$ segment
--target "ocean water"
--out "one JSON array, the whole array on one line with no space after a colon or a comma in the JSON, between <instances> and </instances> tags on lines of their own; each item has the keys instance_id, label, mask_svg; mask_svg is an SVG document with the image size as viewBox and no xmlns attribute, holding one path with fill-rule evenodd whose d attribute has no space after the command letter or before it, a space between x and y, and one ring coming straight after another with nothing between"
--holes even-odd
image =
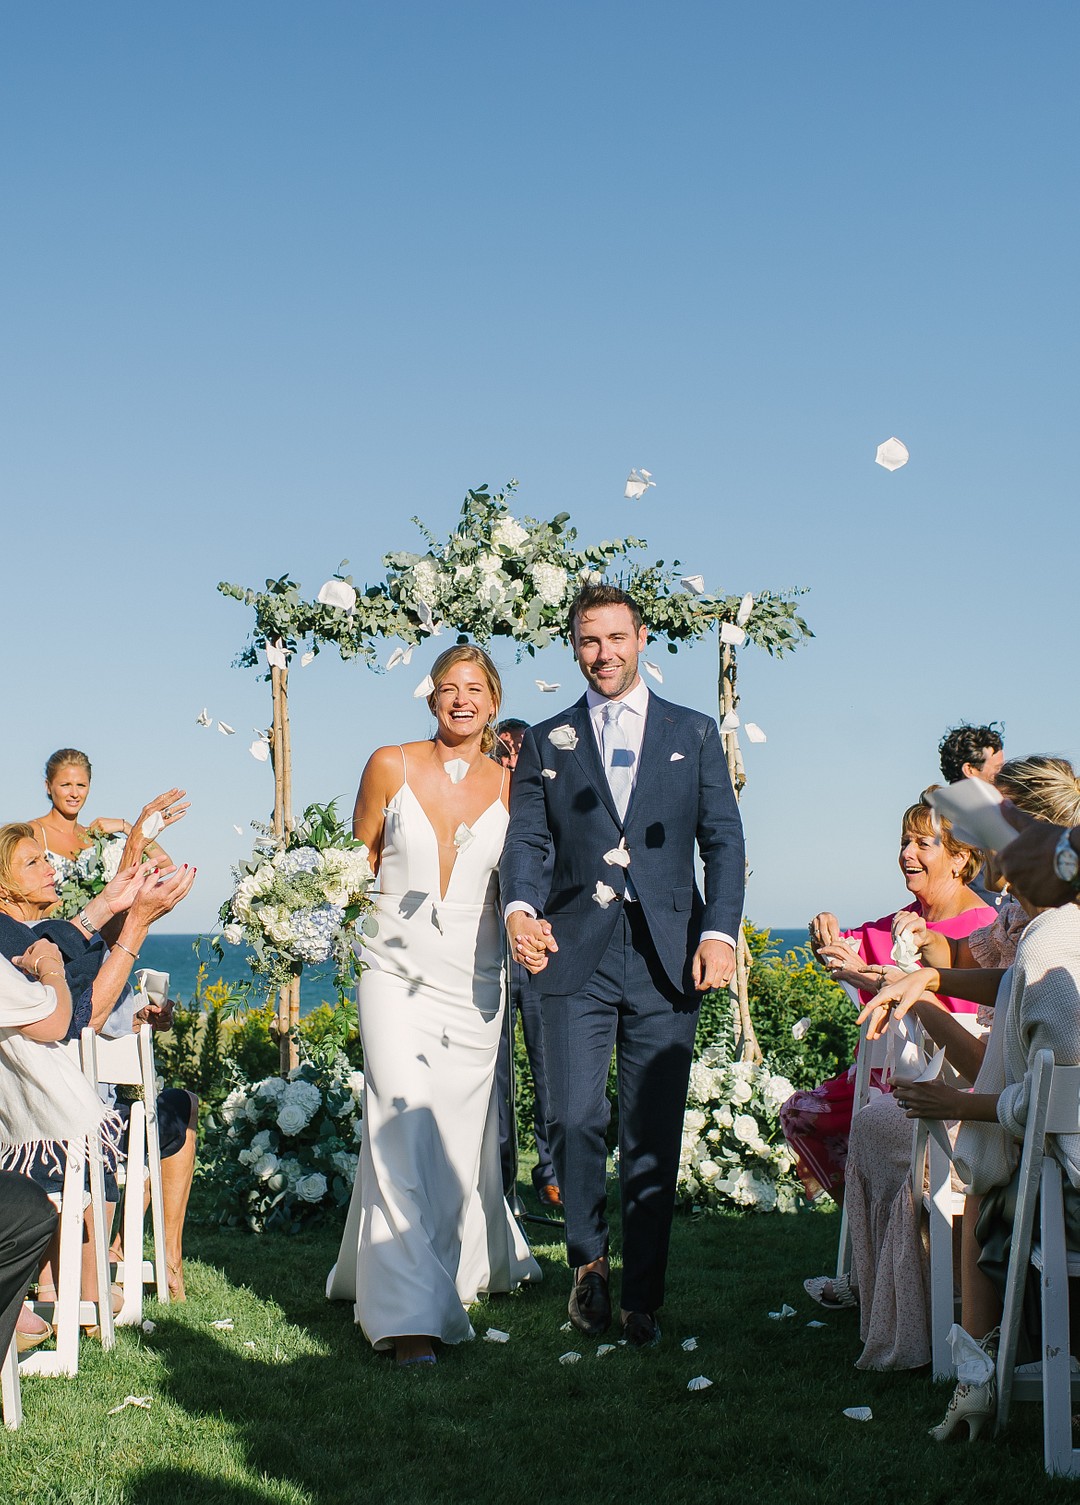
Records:
<instances>
[{"instance_id":1,"label":"ocean water","mask_svg":"<svg viewBox=\"0 0 1080 1505\"><path fill-rule=\"evenodd\" d=\"M200 957L195 948L200 938L191 934L157 935L151 934L143 944L140 954L141 965L170 973L170 995L187 1002L195 993ZM207 965L206 984L221 980L232 986L251 979L248 947L225 945L223 962L216 962L204 941L202 948L202 959ZM301 982L301 1013L305 1014L325 1001L333 1003L336 997L332 981L332 968L312 966L306 969ZM781 951L806 944L805 929L774 929L771 937Z\"/></svg>"}]
</instances>

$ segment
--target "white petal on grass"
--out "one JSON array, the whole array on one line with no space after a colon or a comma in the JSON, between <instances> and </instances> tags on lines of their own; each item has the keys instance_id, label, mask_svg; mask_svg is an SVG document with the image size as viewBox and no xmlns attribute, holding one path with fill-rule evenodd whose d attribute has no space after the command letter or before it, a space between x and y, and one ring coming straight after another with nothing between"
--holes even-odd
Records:
<instances>
[{"instance_id":1,"label":"white petal on grass","mask_svg":"<svg viewBox=\"0 0 1080 1505\"><path fill-rule=\"evenodd\" d=\"M413 698L425 698L433 692L435 685L429 673L423 679L415 688L413 692Z\"/></svg>"},{"instance_id":2,"label":"white petal on grass","mask_svg":"<svg viewBox=\"0 0 1080 1505\"><path fill-rule=\"evenodd\" d=\"M461 822L455 831L453 840L455 848L460 852L465 850L471 845L475 838L475 834L467 824Z\"/></svg>"},{"instance_id":3,"label":"white petal on grass","mask_svg":"<svg viewBox=\"0 0 1080 1505\"><path fill-rule=\"evenodd\" d=\"M152 1404L152 1397L128 1395L120 1404L110 1409L106 1414L113 1415L117 1414L129 1406L149 1410Z\"/></svg>"},{"instance_id":4,"label":"white petal on grass","mask_svg":"<svg viewBox=\"0 0 1080 1505\"><path fill-rule=\"evenodd\" d=\"M319 603L350 611L355 608L357 597L356 590L346 582L338 579L332 579L325 582L320 589L316 598Z\"/></svg>"},{"instance_id":5,"label":"white petal on grass","mask_svg":"<svg viewBox=\"0 0 1080 1505\"><path fill-rule=\"evenodd\" d=\"M301 668L305 668L313 662L316 656L314 650L307 650L301 657L299 661Z\"/></svg>"},{"instance_id":6,"label":"white petal on grass","mask_svg":"<svg viewBox=\"0 0 1080 1505\"><path fill-rule=\"evenodd\" d=\"M235 728L219 720L217 724L219 730L223 735L230 736L235 734Z\"/></svg>"},{"instance_id":7,"label":"white petal on grass","mask_svg":"<svg viewBox=\"0 0 1080 1505\"><path fill-rule=\"evenodd\" d=\"M689 592L696 595L702 595L705 591L705 584L703 575L687 575L680 578L679 583Z\"/></svg>"},{"instance_id":8,"label":"white petal on grass","mask_svg":"<svg viewBox=\"0 0 1080 1505\"><path fill-rule=\"evenodd\" d=\"M656 483L651 478L651 472L644 469L632 469L627 479L624 491L624 497L629 500L640 500L649 487L654 487Z\"/></svg>"},{"instance_id":9,"label":"white petal on grass","mask_svg":"<svg viewBox=\"0 0 1080 1505\"><path fill-rule=\"evenodd\" d=\"M207 728L211 726L213 718L209 716L208 710L204 707L196 719L195 724L201 727Z\"/></svg>"},{"instance_id":10,"label":"white petal on grass","mask_svg":"<svg viewBox=\"0 0 1080 1505\"><path fill-rule=\"evenodd\" d=\"M870 1422L873 1418L873 1414L871 1408L867 1406L859 1406L843 1409L843 1415L850 1419L861 1422Z\"/></svg>"},{"instance_id":11,"label":"white petal on grass","mask_svg":"<svg viewBox=\"0 0 1080 1505\"><path fill-rule=\"evenodd\" d=\"M745 630L737 624L723 621L720 625L720 642L735 647L741 646L745 642L746 636Z\"/></svg>"},{"instance_id":12,"label":"white petal on grass","mask_svg":"<svg viewBox=\"0 0 1080 1505\"><path fill-rule=\"evenodd\" d=\"M663 683L664 677L662 670L654 663L645 659L641 660L642 666L649 675L660 683Z\"/></svg>"},{"instance_id":13,"label":"white petal on grass","mask_svg":"<svg viewBox=\"0 0 1080 1505\"><path fill-rule=\"evenodd\" d=\"M269 759L270 753L270 748L268 742L260 738L253 741L249 747L249 752L253 758L260 762L265 762Z\"/></svg>"},{"instance_id":14,"label":"white petal on grass","mask_svg":"<svg viewBox=\"0 0 1080 1505\"><path fill-rule=\"evenodd\" d=\"M628 851L625 846L625 837L620 842L618 847L605 852L603 859L606 864L625 868L629 867L631 859Z\"/></svg>"},{"instance_id":15,"label":"white petal on grass","mask_svg":"<svg viewBox=\"0 0 1080 1505\"><path fill-rule=\"evenodd\" d=\"M807 1322L806 1326L810 1329L823 1329L828 1325L823 1322L815 1319Z\"/></svg>"},{"instance_id":16,"label":"white petal on grass","mask_svg":"<svg viewBox=\"0 0 1080 1505\"><path fill-rule=\"evenodd\" d=\"M691 1392L696 1392L705 1390L712 1387L713 1382L705 1376L698 1376L690 1380L687 1386L687 1390Z\"/></svg>"},{"instance_id":17,"label":"white petal on grass","mask_svg":"<svg viewBox=\"0 0 1080 1505\"><path fill-rule=\"evenodd\" d=\"M542 771L542 776L549 779L555 779L557 775L555 770L544 768Z\"/></svg>"},{"instance_id":18,"label":"white petal on grass","mask_svg":"<svg viewBox=\"0 0 1080 1505\"><path fill-rule=\"evenodd\" d=\"M746 722L744 729L747 737L750 742L758 744L764 743L768 740L766 734L756 723L750 722Z\"/></svg>"},{"instance_id":19,"label":"white petal on grass","mask_svg":"<svg viewBox=\"0 0 1080 1505\"><path fill-rule=\"evenodd\" d=\"M741 627L745 626L751 615L754 604L754 596L750 593L746 593L742 598L736 616L736 624Z\"/></svg>"},{"instance_id":20,"label":"white petal on grass","mask_svg":"<svg viewBox=\"0 0 1080 1505\"><path fill-rule=\"evenodd\" d=\"M688 1337L682 1341L680 1346L683 1351L687 1352L691 1352L697 1349L698 1345L698 1341L696 1337Z\"/></svg>"},{"instance_id":21,"label":"white petal on grass","mask_svg":"<svg viewBox=\"0 0 1080 1505\"><path fill-rule=\"evenodd\" d=\"M484 1340L493 1343L505 1344L509 1341L510 1335L506 1332L490 1326L484 1334Z\"/></svg>"},{"instance_id":22,"label":"white petal on grass","mask_svg":"<svg viewBox=\"0 0 1080 1505\"><path fill-rule=\"evenodd\" d=\"M150 841L154 840L165 828L166 822L163 814L159 811L154 811L143 821L141 829L143 837Z\"/></svg>"},{"instance_id":23,"label":"white petal on grass","mask_svg":"<svg viewBox=\"0 0 1080 1505\"><path fill-rule=\"evenodd\" d=\"M578 738L575 728L569 724L564 724L551 730L548 734L548 740L559 750L574 750L578 744Z\"/></svg>"},{"instance_id":24,"label":"white petal on grass","mask_svg":"<svg viewBox=\"0 0 1080 1505\"><path fill-rule=\"evenodd\" d=\"M609 1354L617 1351L615 1345L611 1344L600 1344L596 1351L596 1357L603 1357Z\"/></svg>"},{"instance_id":25,"label":"white petal on grass","mask_svg":"<svg viewBox=\"0 0 1080 1505\"><path fill-rule=\"evenodd\" d=\"M732 711L725 714L720 724L720 729L721 733L730 733L736 731L741 724L741 719L737 712Z\"/></svg>"},{"instance_id":26,"label":"white petal on grass","mask_svg":"<svg viewBox=\"0 0 1080 1505\"><path fill-rule=\"evenodd\" d=\"M792 1026L791 1031L792 1036L795 1041L799 1041L803 1039L811 1026L812 1021L810 1016L804 1016Z\"/></svg>"},{"instance_id":27,"label":"white petal on grass","mask_svg":"<svg viewBox=\"0 0 1080 1505\"><path fill-rule=\"evenodd\" d=\"M269 667L283 670L287 669L287 654L279 638L272 643L267 643L264 650L267 661Z\"/></svg>"},{"instance_id":28,"label":"white petal on grass","mask_svg":"<svg viewBox=\"0 0 1080 1505\"><path fill-rule=\"evenodd\" d=\"M215 1329L226 1331L232 1331L234 1327L234 1322L232 1318L226 1318L213 1321L210 1325Z\"/></svg>"},{"instance_id":29,"label":"white petal on grass","mask_svg":"<svg viewBox=\"0 0 1080 1505\"><path fill-rule=\"evenodd\" d=\"M549 683L542 679L536 679L534 682L537 688L543 693L556 693L561 687L561 683Z\"/></svg>"},{"instance_id":30,"label":"white petal on grass","mask_svg":"<svg viewBox=\"0 0 1080 1505\"><path fill-rule=\"evenodd\" d=\"M601 881L598 881L592 896L593 900L604 910L618 897L617 891Z\"/></svg>"},{"instance_id":31,"label":"white petal on grass","mask_svg":"<svg viewBox=\"0 0 1080 1505\"><path fill-rule=\"evenodd\" d=\"M141 1324L141 1330L147 1334L152 1334L156 1329L156 1325L153 1321L146 1319Z\"/></svg>"},{"instance_id":32,"label":"white petal on grass","mask_svg":"<svg viewBox=\"0 0 1080 1505\"><path fill-rule=\"evenodd\" d=\"M560 1327L560 1332L569 1332L573 1331L573 1325L569 1320Z\"/></svg>"},{"instance_id":33,"label":"white petal on grass","mask_svg":"<svg viewBox=\"0 0 1080 1505\"><path fill-rule=\"evenodd\" d=\"M785 1302L778 1311L771 1311L767 1314L770 1319L775 1320L784 1320L792 1318L796 1315L796 1310Z\"/></svg>"},{"instance_id":34,"label":"white petal on grass","mask_svg":"<svg viewBox=\"0 0 1080 1505\"><path fill-rule=\"evenodd\" d=\"M471 767L465 759L456 758L448 761L444 764L444 770L451 783L455 785L461 782L468 774Z\"/></svg>"},{"instance_id":35,"label":"white petal on grass","mask_svg":"<svg viewBox=\"0 0 1080 1505\"><path fill-rule=\"evenodd\" d=\"M582 1356L580 1352L576 1351L570 1351L559 1356L559 1363L562 1365L569 1365L579 1362Z\"/></svg>"},{"instance_id":36,"label":"white petal on grass","mask_svg":"<svg viewBox=\"0 0 1080 1505\"><path fill-rule=\"evenodd\" d=\"M244 1347L250 1349L256 1349L257 1345L254 1340L245 1340L243 1344Z\"/></svg>"},{"instance_id":37,"label":"white petal on grass","mask_svg":"<svg viewBox=\"0 0 1080 1505\"><path fill-rule=\"evenodd\" d=\"M875 458L876 463L891 472L896 470L907 464L910 457L906 444L894 436L877 446Z\"/></svg>"}]
</instances>

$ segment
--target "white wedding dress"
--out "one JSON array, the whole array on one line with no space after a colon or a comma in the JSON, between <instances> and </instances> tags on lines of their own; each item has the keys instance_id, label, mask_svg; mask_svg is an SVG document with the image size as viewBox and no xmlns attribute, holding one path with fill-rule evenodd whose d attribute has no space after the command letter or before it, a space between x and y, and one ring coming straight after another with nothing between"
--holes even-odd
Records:
<instances>
[{"instance_id":1,"label":"white wedding dress","mask_svg":"<svg viewBox=\"0 0 1080 1505\"><path fill-rule=\"evenodd\" d=\"M406 779L386 809L377 903L378 933L364 950L366 966L358 986L358 1013L364 1053L363 1137L358 1170L338 1259L327 1280L328 1298L354 1301L355 1319L375 1348L387 1348L394 1335L430 1335L450 1344L474 1337L465 1307L484 1293L503 1292L542 1275L503 1197L494 1077L503 1019L503 937L497 901L497 870L509 817L498 798L468 827L459 827L456 858L444 897L440 895L439 845L430 821Z\"/></svg>"}]
</instances>

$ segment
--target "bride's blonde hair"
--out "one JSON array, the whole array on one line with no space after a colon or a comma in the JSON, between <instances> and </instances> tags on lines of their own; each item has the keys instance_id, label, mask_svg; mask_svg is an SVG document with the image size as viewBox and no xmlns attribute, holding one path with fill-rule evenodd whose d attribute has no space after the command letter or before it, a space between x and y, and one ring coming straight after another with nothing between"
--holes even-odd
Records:
<instances>
[{"instance_id":1,"label":"bride's blonde hair","mask_svg":"<svg viewBox=\"0 0 1080 1505\"><path fill-rule=\"evenodd\" d=\"M461 663L473 664L480 670L493 700L493 710L481 736L481 751L490 756L498 745L495 729L502 700L502 684L498 671L488 654L476 644L457 644L444 651L435 662L431 670L431 677L434 688L428 698L428 704L432 714L436 713L438 689L453 667Z\"/></svg>"}]
</instances>

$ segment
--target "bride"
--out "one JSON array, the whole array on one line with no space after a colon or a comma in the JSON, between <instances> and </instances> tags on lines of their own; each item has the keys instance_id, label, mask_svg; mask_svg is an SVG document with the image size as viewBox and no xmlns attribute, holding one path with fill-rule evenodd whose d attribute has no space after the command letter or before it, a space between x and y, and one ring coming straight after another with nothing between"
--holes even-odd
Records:
<instances>
[{"instance_id":1,"label":"bride","mask_svg":"<svg viewBox=\"0 0 1080 1505\"><path fill-rule=\"evenodd\" d=\"M465 1307L482 1294L504 1291L542 1276L502 1195L494 1074L503 1018L503 936L498 907L497 872L507 824L508 782L505 769L490 759L502 685L488 654L471 644L444 651L433 667L429 704L438 724L433 740L377 749L364 770L354 812L353 833L367 845L380 880L377 935L366 949L357 1000L365 1070L362 1149L342 1244L327 1283L328 1298L354 1300L355 1318L376 1350L393 1349L399 1364L434 1364L434 1342L456 1343L474 1336Z\"/></svg>"}]
</instances>

